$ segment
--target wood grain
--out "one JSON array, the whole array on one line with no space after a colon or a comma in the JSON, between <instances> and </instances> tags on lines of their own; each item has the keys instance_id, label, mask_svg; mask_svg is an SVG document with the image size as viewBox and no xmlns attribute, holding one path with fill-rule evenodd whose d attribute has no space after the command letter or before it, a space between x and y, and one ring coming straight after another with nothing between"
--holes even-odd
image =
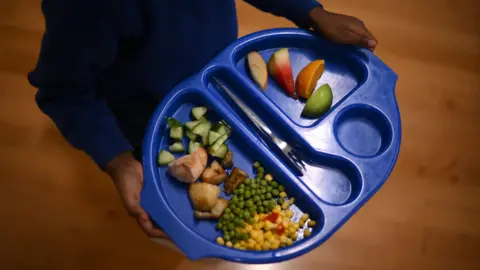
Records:
<instances>
[{"instance_id":1,"label":"wood grain","mask_svg":"<svg viewBox=\"0 0 480 270\"><path fill-rule=\"evenodd\" d=\"M39 0L2 0L0 4L0 172L1 223L0 228L0 263L3 269L182 269L252 269L261 270L301 268L338 270L435 269L480 269L480 160L477 153L480 148L479 108L480 90L480 0L403 0L340 0L323 0L326 9L361 17L380 41L376 54L399 74L396 92L402 116L403 140L399 160L390 178L383 187L353 218L322 246L300 258L277 265L244 265L214 261L190 262L181 255L149 241L126 214L109 179L99 171L84 154L71 148L61 136L51 121L40 112L34 101L35 90L27 82L26 75L35 65L44 25ZM287 21L261 12L238 0L238 10L241 35L272 27L293 26Z\"/></svg>"}]
</instances>

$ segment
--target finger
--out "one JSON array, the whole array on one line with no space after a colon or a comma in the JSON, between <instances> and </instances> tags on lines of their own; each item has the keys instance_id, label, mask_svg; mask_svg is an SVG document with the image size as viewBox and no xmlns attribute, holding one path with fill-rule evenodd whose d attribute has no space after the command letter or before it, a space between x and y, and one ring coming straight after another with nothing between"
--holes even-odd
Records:
<instances>
[{"instance_id":1,"label":"finger","mask_svg":"<svg viewBox=\"0 0 480 270\"><path fill-rule=\"evenodd\" d=\"M349 32L361 38L357 44L356 45L372 50L376 47L378 42L374 36L371 33L365 26L362 21L362 23L356 24L351 26L349 30Z\"/></svg>"},{"instance_id":2,"label":"finger","mask_svg":"<svg viewBox=\"0 0 480 270\"><path fill-rule=\"evenodd\" d=\"M158 229L148 217L145 219L141 217L137 217L137 222L141 228L148 236L152 237L167 238L167 236L159 229Z\"/></svg>"}]
</instances>

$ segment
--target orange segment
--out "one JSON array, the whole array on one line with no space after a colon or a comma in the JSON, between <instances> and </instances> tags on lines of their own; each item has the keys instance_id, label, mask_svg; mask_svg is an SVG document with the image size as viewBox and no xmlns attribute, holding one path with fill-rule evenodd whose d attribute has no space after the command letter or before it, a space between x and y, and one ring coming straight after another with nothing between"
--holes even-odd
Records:
<instances>
[{"instance_id":1,"label":"orange segment","mask_svg":"<svg viewBox=\"0 0 480 270\"><path fill-rule=\"evenodd\" d=\"M298 75L296 81L296 89L297 93L301 98L308 99L311 95L315 87L317 82L323 73L324 71L324 60L314 60L302 69Z\"/></svg>"}]
</instances>

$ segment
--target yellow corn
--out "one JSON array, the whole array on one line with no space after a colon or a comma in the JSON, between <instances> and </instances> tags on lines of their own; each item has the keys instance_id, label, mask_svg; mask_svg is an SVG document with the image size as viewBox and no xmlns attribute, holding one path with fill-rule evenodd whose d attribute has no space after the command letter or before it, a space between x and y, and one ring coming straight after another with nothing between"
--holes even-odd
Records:
<instances>
[{"instance_id":1,"label":"yellow corn","mask_svg":"<svg viewBox=\"0 0 480 270\"><path fill-rule=\"evenodd\" d=\"M266 174L264 178L267 182L269 182L273 180L273 178L271 174Z\"/></svg>"},{"instance_id":2,"label":"yellow corn","mask_svg":"<svg viewBox=\"0 0 480 270\"><path fill-rule=\"evenodd\" d=\"M265 224L264 229L268 231L269 230L275 229L277 226L277 224L272 223L268 221L266 221Z\"/></svg>"},{"instance_id":3,"label":"yellow corn","mask_svg":"<svg viewBox=\"0 0 480 270\"><path fill-rule=\"evenodd\" d=\"M258 223L260 219L259 215L257 213L254 217L254 223Z\"/></svg>"},{"instance_id":4,"label":"yellow corn","mask_svg":"<svg viewBox=\"0 0 480 270\"><path fill-rule=\"evenodd\" d=\"M295 223L293 225L294 230L296 231L300 228L299 224Z\"/></svg>"},{"instance_id":5,"label":"yellow corn","mask_svg":"<svg viewBox=\"0 0 480 270\"><path fill-rule=\"evenodd\" d=\"M271 237L273 235L271 231L266 231L268 232L264 233L264 238Z\"/></svg>"},{"instance_id":6,"label":"yellow corn","mask_svg":"<svg viewBox=\"0 0 480 270\"><path fill-rule=\"evenodd\" d=\"M311 233L310 229L306 228L308 229L305 229L304 233L304 237L308 237L312 234Z\"/></svg>"},{"instance_id":7,"label":"yellow corn","mask_svg":"<svg viewBox=\"0 0 480 270\"><path fill-rule=\"evenodd\" d=\"M295 198L293 197L291 197L288 202L289 202L290 205L294 204L295 200Z\"/></svg>"},{"instance_id":8,"label":"yellow corn","mask_svg":"<svg viewBox=\"0 0 480 270\"><path fill-rule=\"evenodd\" d=\"M305 221L301 219L300 220L298 224L300 228L303 228L305 224Z\"/></svg>"},{"instance_id":9,"label":"yellow corn","mask_svg":"<svg viewBox=\"0 0 480 270\"><path fill-rule=\"evenodd\" d=\"M248 233L248 232L252 231L253 227L249 224L248 223L245 227L245 231Z\"/></svg>"},{"instance_id":10,"label":"yellow corn","mask_svg":"<svg viewBox=\"0 0 480 270\"><path fill-rule=\"evenodd\" d=\"M302 219L305 223L309 218L309 215L305 213L305 214L302 215L300 219L301 221Z\"/></svg>"},{"instance_id":11,"label":"yellow corn","mask_svg":"<svg viewBox=\"0 0 480 270\"><path fill-rule=\"evenodd\" d=\"M289 238L287 240L287 245L289 246L293 244L293 240Z\"/></svg>"},{"instance_id":12,"label":"yellow corn","mask_svg":"<svg viewBox=\"0 0 480 270\"><path fill-rule=\"evenodd\" d=\"M287 196L286 192L282 191L281 193L280 191L279 197L281 198L285 198Z\"/></svg>"},{"instance_id":13,"label":"yellow corn","mask_svg":"<svg viewBox=\"0 0 480 270\"><path fill-rule=\"evenodd\" d=\"M248 243L247 248L250 250L254 250L255 249L255 245L257 244L253 243Z\"/></svg>"},{"instance_id":14,"label":"yellow corn","mask_svg":"<svg viewBox=\"0 0 480 270\"><path fill-rule=\"evenodd\" d=\"M255 224L254 225L255 230L260 230L264 227L265 223L264 222L260 222Z\"/></svg>"},{"instance_id":15,"label":"yellow corn","mask_svg":"<svg viewBox=\"0 0 480 270\"><path fill-rule=\"evenodd\" d=\"M239 243L236 243L233 247L236 249L240 249L240 247L241 247Z\"/></svg>"},{"instance_id":16,"label":"yellow corn","mask_svg":"<svg viewBox=\"0 0 480 270\"><path fill-rule=\"evenodd\" d=\"M262 245L264 242L264 237L260 236L256 236L258 237L255 237L255 240L257 244Z\"/></svg>"},{"instance_id":17,"label":"yellow corn","mask_svg":"<svg viewBox=\"0 0 480 270\"><path fill-rule=\"evenodd\" d=\"M263 214L263 213L259 215L260 220L263 220L266 216L266 214Z\"/></svg>"},{"instance_id":18,"label":"yellow corn","mask_svg":"<svg viewBox=\"0 0 480 270\"><path fill-rule=\"evenodd\" d=\"M216 240L217 244L222 245L226 244L225 243L224 239L221 237L217 237Z\"/></svg>"},{"instance_id":19,"label":"yellow corn","mask_svg":"<svg viewBox=\"0 0 480 270\"><path fill-rule=\"evenodd\" d=\"M257 251L261 251L262 249L261 245L257 244L255 246L255 250Z\"/></svg>"},{"instance_id":20,"label":"yellow corn","mask_svg":"<svg viewBox=\"0 0 480 270\"><path fill-rule=\"evenodd\" d=\"M316 224L316 222L312 220L308 221L307 225L310 227L314 227Z\"/></svg>"},{"instance_id":21,"label":"yellow corn","mask_svg":"<svg viewBox=\"0 0 480 270\"><path fill-rule=\"evenodd\" d=\"M289 239L284 235L283 234L280 238L280 243L285 244L287 243L287 239Z\"/></svg>"},{"instance_id":22,"label":"yellow corn","mask_svg":"<svg viewBox=\"0 0 480 270\"><path fill-rule=\"evenodd\" d=\"M271 243L267 241L265 241L262 247L264 251L265 250L269 250L271 246Z\"/></svg>"},{"instance_id":23,"label":"yellow corn","mask_svg":"<svg viewBox=\"0 0 480 270\"><path fill-rule=\"evenodd\" d=\"M271 249L274 250L279 248L280 244L277 242L271 244Z\"/></svg>"},{"instance_id":24,"label":"yellow corn","mask_svg":"<svg viewBox=\"0 0 480 270\"><path fill-rule=\"evenodd\" d=\"M284 220L282 223L282 224L286 230L287 229L289 228L291 223L287 220Z\"/></svg>"},{"instance_id":25,"label":"yellow corn","mask_svg":"<svg viewBox=\"0 0 480 270\"><path fill-rule=\"evenodd\" d=\"M230 248L232 248L232 242L231 241L227 241L225 245Z\"/></svg>"},{"instance_id":26,"label":"yellow corn","mask_svg":"<svg viewBox=\"0 0 480 270\"><path fill-rule=\"evenodd\" d=\"M255 230L253 230L249 232L249 234L251 238L255 238L258 234L259 233Z\"/></svg>"},{"instance_id":27,"label":"yellow corn","mask_svg":"<svg viewBox=\"0 0 480 270\"><path fill-rule=\"evenodd\" d=\"M292 239L290 240L296 241L297 239L297 234L293 234L290 238ZM287 239L287 241L288 241L288 240Z\"/></svg>"},{"instance_id":28,"label":"yellow corn","mask_svg":"<svg viewBox=\"0 0 480 270\"><path fill-rule=\"evenodd\" d=\"M281 204L283 205L280 207L284 210L289 209L287 208L291 206L290 205L289 202L285 202Z\"/></svg>"},{"instance_id":29,"label":"yellow corn","mask_svg":"<svg viewBox=\"0 0 480 270\"><path fill-rule=\"evenodd\" d=\"M272 212L275 212L279 213L281 211L281 207L278 205L277 205L273 208Z\"/></svg>"},{"instance_id":30,"label":"yellow corn","mask_svg":"<svg viewBox=\"0 0 480 270\"><path fill-rule=\"evenodd\" d=\"M293 212L289 209L288 208L285 212L286 217L291 218L293 216Z\"/></svg>"},{"instance_id":31,"label":"yellow corn","mask_svg":"<svg viewBox=\"0 0 480 270\"><path fill-rule=\"evenodd\" d=\"M281 216L279 216L276 221L275 223L277 224L281 224L283 220Z\"/></svg>"}]
</instances>

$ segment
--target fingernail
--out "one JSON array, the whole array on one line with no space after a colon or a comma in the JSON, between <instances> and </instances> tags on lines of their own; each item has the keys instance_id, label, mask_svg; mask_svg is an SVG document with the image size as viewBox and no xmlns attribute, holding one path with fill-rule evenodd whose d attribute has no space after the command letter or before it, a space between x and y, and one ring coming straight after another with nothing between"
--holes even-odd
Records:
<instances>
[{"instance_id":1,"label":"fingernail","mask_svg":"<svg viewBox=\"0 0 480 270\"><path fill-rule=\"evenodd\" d=\"M375 47L376 43L375 40L368 40L368 47L371 48Z\"/></svg>"}]
</instances>

